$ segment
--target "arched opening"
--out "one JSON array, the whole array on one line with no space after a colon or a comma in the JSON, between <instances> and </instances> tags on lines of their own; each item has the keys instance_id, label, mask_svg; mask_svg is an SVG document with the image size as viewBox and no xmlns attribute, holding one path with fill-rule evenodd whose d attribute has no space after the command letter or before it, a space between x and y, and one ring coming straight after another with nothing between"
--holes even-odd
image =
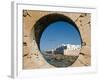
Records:
<instances>
[{"instance_id":1,"label":"arched opening","mask_svg":"<svg viewBox=\"0 0 100 80\"><path fill-rule=\"evenodd\" d=\"M62 14L52 13L54 14L49 14L45 16L44 16L37 21L34 26L34 29L35 39L39 49L47 62L56 67L66 67L72 65L78 57L78 55L71 56L65 55L64 54L64 48L65 49L69 48L68 47L68 45L66 46L65 45L66 44L74 44L73 46L74 46L77 44L78 46L79 44L81 48L82 41L79 29L78 28L76 25L69 17L65 16ZM55 50L52 52L52 50L51 50L46 53L54 53L52 57L51 55L51 57L46 54L47 55L43 54L48 50L43 50L42 47L43 49L42 45L44 45L41 43L41 39L43 42L43 38L42 40L44 34L47 34L47 32L50 33L48 32L50 29L49 30L50 26L50 25L53 26L55 25L56 27L55 26L56 31L58 29L57 26L58 25L63 25L63 26L65 30L67 31L66 29L71 30L73 31L69 31L63 36L67 37L68 38L64 38L67 40L69 38L68 35L72 37L72 40L68 40L71 41L72 42L65 41L66 43L63 42L60 44L59 45L63 44L61 47L63 46L63 53L62 55L62 51L60 55L59 53L58 55L57 48L59 52L60 53L59 48L62 49L59 47L60 48L54 47L57 49ZM55 42L51 44L53 44L55 43L56 44L57 44L56 47L58 44L56 43ZM64 26L70 26L68 27L64 27ZM62 27L59 27L59 29L61 28L62 30ZM46 47L47 45L44 44ZM71 34L68 33L72 32L71 33ZM53 36L53 35L54 34L50 35ZM76 43L75 45L75 40L76 42ZM59 35L58 32L57 34ZM70 46L71 46L73 45L69 45ZM66 24L64 25L62 24ZM53 28L55 27L53 27L51 27ZM76 30L76 34L75 32ZM67 36L66 35L67 33Z\"/></svg>"}]
</instances>

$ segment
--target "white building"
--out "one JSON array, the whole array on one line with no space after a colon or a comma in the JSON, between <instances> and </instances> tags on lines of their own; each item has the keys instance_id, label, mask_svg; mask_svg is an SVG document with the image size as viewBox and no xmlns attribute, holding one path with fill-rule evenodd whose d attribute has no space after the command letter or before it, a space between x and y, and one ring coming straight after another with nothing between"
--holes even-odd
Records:
<instances>
[{"instance_id":1,"label":"white building","mask_svg":"<svg viewBox=\"0 0 100 80\"><path fill-rule=\"evenodd\" d=\"M61 44L63 45L59 45L57 48L46 51L49 52L53 54L54 54L55 51L59 51L57 52L62 53L65 55L75 56L79 55L81 47L81 45L77 45L67 44Z\"/></svg>"},{"instance_id":2,"label":"white building","mask_svg":"<svg viewBox=\"0 0 100 80\"><path fill-rule=\"evenodd\" d=\"M79 55L81 47L81 45L75 45L67 44L67 49L64 49L64 55L77 56Z\"/></svg>"},{"instance_id":3,"label":"white building","mask_svg":"<svg viewBox=\"0 0 100 80\"><path fill-rule=\"evenodd\" d=\"M67 49L70 50L77 50L81 49L81 45L75 45L67 44Z\"/></svg>"}]
</instances>

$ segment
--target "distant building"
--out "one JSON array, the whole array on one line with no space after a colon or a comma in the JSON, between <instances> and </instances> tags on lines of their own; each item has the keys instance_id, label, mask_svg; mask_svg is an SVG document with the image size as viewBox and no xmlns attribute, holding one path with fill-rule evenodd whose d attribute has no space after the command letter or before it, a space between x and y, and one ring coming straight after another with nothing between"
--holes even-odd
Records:
<instances>
[{"instance_id":1,"label":"distant building","mask_svg":"<svg viewBox=\"0 0 100 80\"><path fill-rule=\"evenodd\" d=\"M76 57L79 53L81 48L81 45L77 45L67 44L61 44L63 45L59 45L57 48L47 51L46 52L46 53L51 54L58 54L71 55L76 55Z\"/></svg>"},{"instance_id":2,"label":"distant building","mask_svg":"<svg viewBox=\"0 0 100 80\"><path fill-rule=\"evenodd\" d=\"M81 49L81 45L75 45L67 44L67 49L70 50L76 50Z\"/></svg>"},{"instance_id":3,"label":"distant building","mask_svg":"<svg viewBox=\"0 0 100 80\"><path fill-rule=\"evenodd\" d=\"M67 49L64 49L64 55L77 56L79 55L81 47L81 45L75 45L67 44Z\"/></svg>"}]
</instances>

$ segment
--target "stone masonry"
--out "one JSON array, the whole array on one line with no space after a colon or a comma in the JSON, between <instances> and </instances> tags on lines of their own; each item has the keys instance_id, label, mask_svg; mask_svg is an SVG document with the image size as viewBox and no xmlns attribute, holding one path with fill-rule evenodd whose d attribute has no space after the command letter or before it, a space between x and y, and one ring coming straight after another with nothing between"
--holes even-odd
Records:
<instances>
[{"instance_id":1,"label":"stone masonry","mask_svg":"<svg viewBox=\"0 0 100 80\"><path fill-rule=\"evenodd\" d=\"M24 10L23 13L23 52L24 50L23 55L23 69L28 69L43 68L51 68L55 66L53 66L46 62L46 61L43 57L43 56L39 50L37 44L35 40L34 29L34 25L36 22L37 21L42 17L49 14L54 13L62 14L69 17L70 19L74 21L78 28L81 34L82 39L83 43L82 44L82 48L79 55L78 59L70 66L75 67L86 66L90 66L91 64L91 23L90 18L91 20L91 15L88 13L79 13L67 12L69 13L65 12L52 12L40 11Z\"/></svg>"}]
</instances>

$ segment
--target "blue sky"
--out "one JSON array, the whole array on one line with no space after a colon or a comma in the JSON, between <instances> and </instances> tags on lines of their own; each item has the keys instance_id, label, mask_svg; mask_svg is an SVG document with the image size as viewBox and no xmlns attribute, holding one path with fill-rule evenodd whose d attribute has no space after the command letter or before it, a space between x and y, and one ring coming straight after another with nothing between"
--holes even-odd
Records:
<instances>
[{"instance_id":1,"label":"blue sky","mask_svg":"<svg viewBox=\"0 0 100 80\"><path fill-rule=\"evenodd\" d=\"M72 27L74 26L66 22L62 21L57 21L57 22L50 24L44 31L41 37L40 42L40 47L41 51L50 50L57 47L58 45L65 44L76 44L80 45L81 43L80 35L79 34L75 27Z\"/></svg>"}]
</instances>

